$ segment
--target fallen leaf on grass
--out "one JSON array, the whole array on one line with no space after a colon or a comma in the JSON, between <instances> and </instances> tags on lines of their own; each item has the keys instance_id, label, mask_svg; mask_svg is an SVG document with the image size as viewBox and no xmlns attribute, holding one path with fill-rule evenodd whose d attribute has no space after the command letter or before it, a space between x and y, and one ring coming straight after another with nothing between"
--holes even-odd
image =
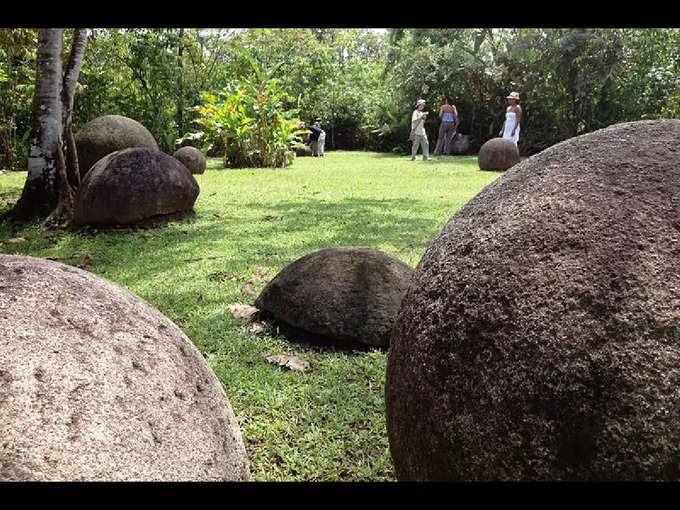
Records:
<instances>
[{"instance_id":1,"label":"fallen leaf on grass","mask_svg":"<svg viewBox=\"0 0 680 510\"><path fill-rule=\"evenodd\" d=\"M202 294L199 293L197 300L200 304L201 303L205 302L205 300Z\"/></svg>"},{"instance_id":2,"label":"fallen leaf on grass","mask_svg":"<svg viewBox=\"0 0 680 510\"><path fill-rule=\"evenodd\" d=\"M278 365L284 368L287 368L291 370L300 371L304 372L310 368L310 364L306 361L294 356L284 355L273 355L266 358L269 363Z\"/></svg>"},{"instance_id":3,"label":"fallen leaf on grass","mask_svg":"<svg viewBox=\"0 0 680 510\"><path fill-rule=\"evenodd\" d=\"M259 282L263 276L265 276L269 272L268 268L261 266L257 266L255 274L252 278L251 276L250 282L255 283Z\"/></svg>"},{"instance_id":4,"label":"fallen leaf on grass","mask_svg":"<svg viewBox=\"0 0 680 510\"><path fill-rule=\"evenodd\" d=\"M248 296L254 296L255 294L254 286L262 282L262 278L269 272L268 268L261 266L257 266L254 274L247 282L245 286L240 289L241 293Z\"/></svg>"},{"instance_id":5,"label":"fallen leaf on grass","mask_svg":"<svg viewBox=\"0 0 680 510\"><path fill-rule=\"evenodd\" d=\"M5 242L13 244L25 242L26 240L26 239L22 237L17 237L19 238L10 238L5 240Z\"/></svg>"},{"instance_id":6,"label":"fallen leaf on grass","mask_svg":"<svg viewBox=\"0 0 680 510\"><path fill-rule=\"evenodd\" d=\"M255 295L255 291L254 291L251 283L249 282L240 290L242 294L249 296L253 296Z\"/></svg>"},{"instance_id":7,"label":"fallen leaf on grass","mask_svg":"<svg viewBox=\"0 0 680 510\"><path fill-rule=\"evenodd\" d=\"M256 334L262 333L264 330L266 325L264 323L260 322L254 322L248 327L248 331L251 333Z\"/></svg>"},{"instance_id":8,"label":"fallen leaf on grass","mask_svg":"<svg viewBox=\"0 0 680 510\"><path fill-rule=\"evenodd\" d=\"M232 314L236 317L241 318L247 318L253 315L259 311L259 309L255 307L249 305L241 304L235 303L237 304L232 304L228 306L228 308Z\"/></svg>"}]
</instances>

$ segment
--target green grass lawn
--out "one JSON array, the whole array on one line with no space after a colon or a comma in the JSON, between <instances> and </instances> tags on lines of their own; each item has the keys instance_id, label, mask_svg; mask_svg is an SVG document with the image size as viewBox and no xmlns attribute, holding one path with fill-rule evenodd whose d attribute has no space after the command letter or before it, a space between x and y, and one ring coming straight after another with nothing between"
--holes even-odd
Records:
<instances>
[{"instance_id":1,"label":"green grass lawn","mask_svg":"<svg viewBox=\"0 0 680 510\"><path fill-rule=\"evenodd\" d=\"M348 352L291 343L270 328L258 334L248 332L249 320L233 317L227 306L234 303L252 304L262 287L287 264L311 252L332 246L365 246L386 252L415 267L438 231L459 208L501 174L479 171L475 157L442 157L430 162L386 154L334 151L321 158L297 158L290 168L224 170L219 158L209 159L207 172L196 176L202 190L195 206L196 216L161 227L134 231L100 232L94 236L68 232L50 236L39 223L28 224L16 232L0 222L0 253L56 258L114 281L153 304L180 327L199 348L222 383L240 424L254 480L279 481L395 480L385 426L384 395L386 352L378 350ZM0 212L18 200L26 173L0 173ZM308 361L312 368L307 372L288 371L265 361L271 354L293 354ZM254 284L254 294L248 292L247 282L264 269L268 272ZM8 243L6 239L22 237L26 242Z\"/></svg>"}]
</instances>

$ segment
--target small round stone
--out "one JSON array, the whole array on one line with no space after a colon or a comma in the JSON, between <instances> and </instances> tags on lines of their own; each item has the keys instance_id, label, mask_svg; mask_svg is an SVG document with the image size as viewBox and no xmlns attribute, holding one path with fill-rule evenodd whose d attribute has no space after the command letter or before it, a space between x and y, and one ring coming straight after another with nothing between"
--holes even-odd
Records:
<instances>
[{"instance_id":1,"label":"small round stone","mask_svg":"<svg viewBox=\"0 0 680 510\"><path fill-rule=\"evenodd\" d=\"M514 143L504 138L494 138L484 143L480 149L478 155L478 165L481 170L504 171L517 164L520 160L519 150Z\"/></svg>"},{"instance_id":2,"label":"small round stone","mask_svg":"<svg viewBox=\"0 0 680 510\"><path fill-rule=\"evenodd\" d=\"M200 150L194 147L188 146L179 149L172 155L188 168L192 174L203 174L206 168L206 158Z\"/></svg>"}]
</instances>

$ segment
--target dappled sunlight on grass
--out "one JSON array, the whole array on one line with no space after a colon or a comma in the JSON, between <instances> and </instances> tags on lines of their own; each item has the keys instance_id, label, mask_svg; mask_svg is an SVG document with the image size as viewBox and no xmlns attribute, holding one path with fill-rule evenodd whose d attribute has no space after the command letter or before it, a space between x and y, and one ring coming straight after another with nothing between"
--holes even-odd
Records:
<instances>
[{"instance_id":1,"label":"dappled sunlight on grass","mask_svg":"<svg viewBox=\"0 0 680 510\"><path fill-rule=\"evenodd\" d=\"M394 480L388 446L384 413L385 351L375 350L348 352L331 349L312 349L290 342L270 328L257 335L247 332L248 320L234 318L226 306L233 303L251 304L264 285L289 263L313 251L334 246L364 246L387 252L415 267L432 239L449 218L500 173L479 171L474 157L444 157L428 162L387 154L335 151L322 158L297 158L291 167L283 169L221 169L221 158L209 158L206 173L195 176L201 188L193 216L159 227L117 232L101 231L94 235L71 231L48 237L37 221L14 231L9 225L0 223L0 252L53 258L86 269L124 286L154 305L180 327L204 354L224 386L240 423L255 480ZM0 174L0 211L18 199L26 173ZM312 363L309 372L286 371L265 361L270 354L295 354ZM247 280L263 268L267 271L252 293L244 291ZM23 237L26 241L14 244L2 242L12 237Z\"/></svg>"}]
</instances>

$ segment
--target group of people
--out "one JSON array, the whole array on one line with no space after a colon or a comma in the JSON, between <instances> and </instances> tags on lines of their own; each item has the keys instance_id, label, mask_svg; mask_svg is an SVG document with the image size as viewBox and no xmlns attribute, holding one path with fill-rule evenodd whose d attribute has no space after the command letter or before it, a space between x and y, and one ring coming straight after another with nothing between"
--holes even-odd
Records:
<instances>
[{"instance_id":1,"label":"group of people","mask_svg":"<svg viewBox=\"0 0 680 510\"><path fill-rule=\"evenodd\" d=\"M449 147L456 135L459 123L457 108L450 97L446 96L439 110L441 121L434 156L449 153ZM416 161L416 154L420 147L424 160L430 160L429 151L429 145L424 125L429 112L424 111L426 102L424 99L418 99L411 120L411 132L410 139L412 143L411 159ZM520 132L520 124L522 117L522 110L519 104L519 93L511 92L506 98L507 104L504 123L499 133L499 137L505 138L517 145ZM311 147L313 157L323 157L324 153L326 133L320 125L320 119L316 119L314 123L306 127L311 132L306 141Z\"/></svg>"},{"instance_id":2,"label":"group of people","mask_svg":"<svg viewBox=\"0 0 680 510\"><path fill-rule=\"evenodd\" d=\"M434 153L436 155L441 155L442 151L446 154L457 132L459 122L457 109L448 95L439 109L439 116L441 120L436 147ZM429 112L424 111L426 102L423 98L417 100L411 121L411 134L409 138L412 142L411 160L416 160L416 154L420 147L424 160L430 160L429 151L429 145L424 125ZM508 139L516 145L519 139L522 110L519 104L519 93L511 92L506 98L507 104L504 123L498 136Z\"/></svg>"}]
</instances>

